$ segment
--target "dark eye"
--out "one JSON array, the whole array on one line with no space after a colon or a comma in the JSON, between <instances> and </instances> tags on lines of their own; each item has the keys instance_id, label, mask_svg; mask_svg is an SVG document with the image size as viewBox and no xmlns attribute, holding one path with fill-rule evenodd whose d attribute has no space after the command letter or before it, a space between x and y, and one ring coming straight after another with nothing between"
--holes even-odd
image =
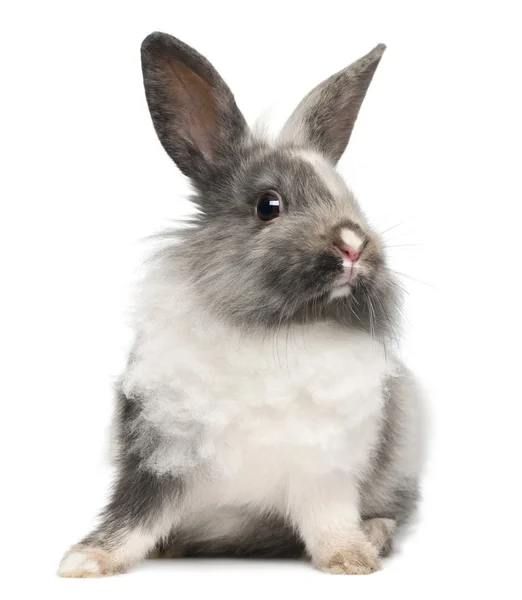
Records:
<instances>
[{"instance_id":1,"label":"dark eye","mask_svg":"<svg viewBox=\"0 0 522 600\"><path fill-rule=\"evenodd\" d=\"M282 211L282 202L280 196L274 192L266 192L258 199L256 209L257 217L263 222L268 222L278 217Z\"/></svg>"}]
</instances>

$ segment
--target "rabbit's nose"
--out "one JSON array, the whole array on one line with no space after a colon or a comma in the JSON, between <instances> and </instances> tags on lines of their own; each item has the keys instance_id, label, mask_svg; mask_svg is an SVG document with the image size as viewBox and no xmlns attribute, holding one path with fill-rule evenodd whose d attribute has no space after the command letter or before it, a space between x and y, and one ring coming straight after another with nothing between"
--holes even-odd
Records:
<instances>
[{"instance_id":1,"label":"rabbit's nose","mask_svg":"<svg viewBox=\"0 0 522 600\"><path fill-rule=\"evenodd\" d=\"M340 244L339 249L350 261L355 262L359 259L361 253L360 248L356 248L350 245L346 244Z\"/></svg>"},{"instance_id":2,"label":"rabbit's nose","mask_svg":"<svg viewBox=\"0 0 522 600\"><path fill-rule=\"evenodd\" d=\"M343 259L352 265L360 259L362 253L367 240L364 233L358 225L351 223L343 225L338 231L334 243L339 253Z\"/></svg>"}]
</instances>

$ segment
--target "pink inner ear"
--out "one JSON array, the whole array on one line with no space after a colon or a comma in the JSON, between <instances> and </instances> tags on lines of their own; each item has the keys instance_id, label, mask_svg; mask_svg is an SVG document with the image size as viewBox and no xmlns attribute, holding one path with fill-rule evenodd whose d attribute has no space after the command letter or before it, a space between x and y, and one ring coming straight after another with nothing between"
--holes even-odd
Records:
<instances>
[{"instance_id":1,"label":"pink inner ear","mask_svg":"<svg viewBox=\"0 0 522 600\"><path fill-rule=\"evenodd\" d=\"M188 140L199 149L206 159L210 161L213 153L212 144L217 132L217 125L216 110L212 86L203 78L183 63L174 59L167 59L164 64L164 71L165 89L173 111L177 113L173 121L175 129L172 133Z\"/></svg>"},{"instance_id":2,"label":"pink inner ear","mask_svg":"<svg viewBox=\"0 0 522 600\"><path fill-rule=\"evenodd\" d=\"M363 57L319 84L301 101L283 127L279 139L284 142L290 142L305 146L310 146L320 151L336 163L344 152L350 137L361 106L378 64L385 49L384 45L380 44Z\"/></svg>"}]
</instances>

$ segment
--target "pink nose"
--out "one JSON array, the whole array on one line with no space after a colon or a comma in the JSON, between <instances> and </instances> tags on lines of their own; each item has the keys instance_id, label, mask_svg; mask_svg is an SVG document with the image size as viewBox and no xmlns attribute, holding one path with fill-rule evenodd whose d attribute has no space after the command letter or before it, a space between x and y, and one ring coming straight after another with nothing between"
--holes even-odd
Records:
<instances>
[{"instance_id":1,"label":"pink nose","mask_svg":"<svg viewBox=\"0 0 522 600\"><path fill-rule=\"evenodd\" d=\"M360 255L360 251L355 249L351 246L343 244L340 248L343 254L347 256L350 261L355 262L359 259Z\"/></svg>"}]
</instances>

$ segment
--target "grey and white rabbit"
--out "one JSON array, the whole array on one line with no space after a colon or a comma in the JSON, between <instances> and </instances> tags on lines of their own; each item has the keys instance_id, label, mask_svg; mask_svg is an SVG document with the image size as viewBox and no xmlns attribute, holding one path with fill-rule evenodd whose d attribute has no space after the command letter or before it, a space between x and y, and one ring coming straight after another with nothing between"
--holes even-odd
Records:
<instances>
[{"instance_id":1,"label":"grey and white rabbit","mask_svg":"<svg viewBox=\"0 0 522 600\"><path fill-rule=\"evenodd\" d=\"M179 230L151 265L140 294L135 343L117 389L116 432L118 448L116 481L98 527L64 555L58 574L65 577L87 577L116 574L149 555L308 556L316 568L333 573L367 574L379 569L379 558L389 552L396 527L407 520L416 505L422 451L421 402L417 384L385 345L395 336L401 298L379 240L335 167L346 146L364 98L385 47L381 45L313 89L297 107L274 142L257 138L249 129L227 85L206 58L172 36L154 32L142 42L142 63L146 95L154 126L164 148L193 185L197 213L189 227Z\"/></svg>"}]
</instances>

